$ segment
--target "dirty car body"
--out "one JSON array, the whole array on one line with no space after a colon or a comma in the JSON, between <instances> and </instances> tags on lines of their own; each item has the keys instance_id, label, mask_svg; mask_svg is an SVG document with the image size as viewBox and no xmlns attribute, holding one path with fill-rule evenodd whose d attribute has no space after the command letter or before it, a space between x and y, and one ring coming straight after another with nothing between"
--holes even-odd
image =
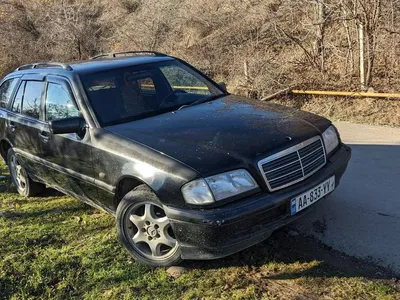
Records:
<instances>
[{"instance_id":1,"label":"dirty car body","mask_svg":"<svg viewBox=\"0 0 400 300\"><path fill-rule=\"evenodd\" d=\"M239 251L266 239L273 231L305 214L313 203L322 199L337 187L350 159L351 149L340 141L339 135L329 120L313 114L278 105L231 95L215 82L183 61L169 56L150 53L118 58L108 57L65 65L39 65L22 68L5 77L0 88L6 83L13 87L4 92L0 112L1 155L7 160L7 152L11 149L31 180L54 188L110 213L115 215L121 202L131 191L144 186L156 197L169 222L179 259L210 259L222 257ZM157 227L143 225L146 238L155 240L158 236ZM25 109L30 97L29 89L38 88L35 106ZM57 97L67 97L71 101L58 107ZM162 255L149 264L163 265ZM139 248L145 258L148 246ZM79 123L83 125L77 130L72 129ZM136 237L141 228L133 230Z\"/></svg>"}]
</instances>

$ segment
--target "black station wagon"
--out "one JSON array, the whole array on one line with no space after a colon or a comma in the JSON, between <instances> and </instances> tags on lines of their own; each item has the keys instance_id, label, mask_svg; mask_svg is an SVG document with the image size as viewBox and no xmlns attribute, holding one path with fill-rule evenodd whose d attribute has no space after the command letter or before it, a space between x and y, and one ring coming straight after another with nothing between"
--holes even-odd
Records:
<instances>
[{"instance_id":1,"label":"black station wagon","mask_svg":"<svg viewBox=\"0 0 400 300\"><path fill-rule=\"evenodd\" d=\"M35 195L48 186L79 199L116 216L116 226L121 242L138 261L155 266L165 266L179 263L183 259L211 259L227 256L264 240L276 229L296 219L308 211L308 207L332 192L338 185L351 156L351 149L343 144L335 127L326 119L310 113L229 94L223 84L218 84L182 60L156 52L132 51L100 55L91 60L67 64L46 62L25 65L3 78L0 87L0 137L1 155L8 164L12 179L20 194L27 197Z\"/></svg>"}]
</instances>

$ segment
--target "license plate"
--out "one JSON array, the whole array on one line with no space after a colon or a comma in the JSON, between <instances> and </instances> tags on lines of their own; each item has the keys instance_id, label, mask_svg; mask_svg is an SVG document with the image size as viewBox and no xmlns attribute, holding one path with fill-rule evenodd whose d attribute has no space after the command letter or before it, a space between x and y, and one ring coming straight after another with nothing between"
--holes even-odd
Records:
<instances>
[{"instance_id":1,"label":"license plate","mask_svg":"<svg viewBox=\"0 0 400 300\"><path fill-rule=\"evenodd\" d=\"M316 202L331 192L335 189L335 176L333 176L321 183L315 187L296 197L291 200L291 215L293 215L308 207Z\"/></svg>"}]
</instances>

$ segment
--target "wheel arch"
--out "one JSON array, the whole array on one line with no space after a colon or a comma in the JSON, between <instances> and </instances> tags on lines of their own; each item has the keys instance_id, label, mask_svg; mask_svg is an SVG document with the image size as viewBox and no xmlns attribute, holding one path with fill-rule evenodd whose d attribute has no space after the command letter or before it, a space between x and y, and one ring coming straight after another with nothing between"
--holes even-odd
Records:
<instances>
[{"instance_id":1,"label":"wheel arch","mask_svg":"<svg viewBox=\"0 0 400 300\"><path fill-rule=\"evenodd\" d=\"M120 178L116 186L114 200L115 211L117 209L118 205L125 195L131 191L132 190L140 186L144 186L153 192L155 191L147 184L142 180L134 176L125 176L121 178Z\"/></svg>"},{"instance_id":2,"label":"wheel arch","mask_svg":"<svg viewBox=\"0 0 400 300\"><path fill-rule=\"evenodd\" d=\"M9 149L12 148L12 145L8 140L4 139L0 141L0 154L4 161L7 162L7 154Z\"/></svg>"}]
</instances>

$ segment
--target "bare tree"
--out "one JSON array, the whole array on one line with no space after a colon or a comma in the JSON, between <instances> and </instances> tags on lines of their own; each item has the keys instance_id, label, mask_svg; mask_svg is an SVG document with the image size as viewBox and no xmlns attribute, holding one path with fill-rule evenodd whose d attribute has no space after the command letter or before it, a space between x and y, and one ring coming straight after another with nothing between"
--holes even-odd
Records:
<instances>
[{"instance_id":1,"label":"bare tree","mask_svg":"<svg viewBox=\"0 0 400 300\"><path fill-rule=\"evenodd\" d=\"M368 86L372 83L373 71L375 60L376 51L378 44L378 37L377 37L380 24L379 24L381 13L381 0L371 0L365 1L358 0L361 9L361 13L360 20L363 24L365 28L366 41L367 57L367 64L366 83Z\"/></svg>"},{"instance_id":2,"label":"bare tree","mask_svg":"<svg viewBox=\"0 0 400 300\"><path fill-rule=\"evenodd\" d=\"M325 44L324 46L325 31L326 13L325 0L316 0L316 37L314 49L316 55L320 57L320 68L322 72L324 71L325 67Z\"/></svg>"},{"instance_id":3,"label":"bare tree","mask_svg":"<svg viewBox=\"0 0 400 300\"><path fill-rule=\"evenodd\" d=\"M113 1L101 0L1 0L0 5L0 49L3 54L0 58L0 73L4 73L23 63L41 60L68 60L84 59L96 53L118 50L146 49L163 51L183 57L215 78L226 81L240 92L246 87L252 95L260 96L293 84L299 84L304 87L342 89L357 88L359 79L355 62L359 59L358 46L358 28L361 23L365 31L365 46L366 84L387 90L400 88L399 64L400 50L397 46L400 42L399 0L302 0L284 1L262 0L241 1L237 0L117 0ZM242 72L245 63L247 76Z\"/></svg>"}]
</instances>

